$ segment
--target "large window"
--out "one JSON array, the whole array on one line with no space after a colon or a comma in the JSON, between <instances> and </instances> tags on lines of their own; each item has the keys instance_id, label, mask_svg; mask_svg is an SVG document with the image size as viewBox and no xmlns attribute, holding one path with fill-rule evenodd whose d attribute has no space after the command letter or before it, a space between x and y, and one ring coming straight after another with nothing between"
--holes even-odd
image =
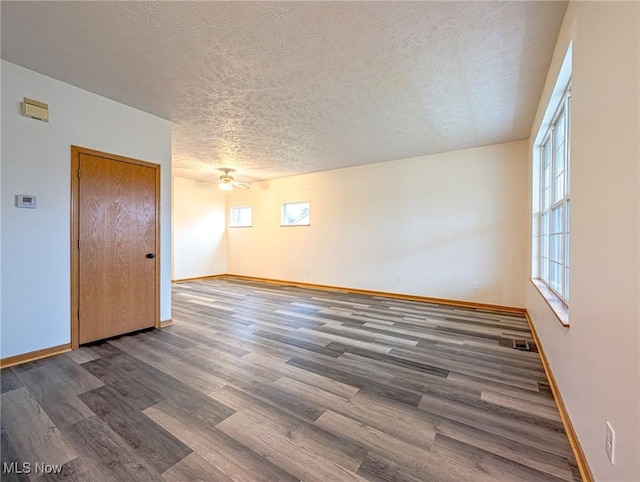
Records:
<instances>
[{"instance_id":1,"label":"large window","mask_svg":"<svg viewBox=\"0 0 640 482\"><path fill-rule=\"evenodd\" d=\"M243 206L241 207L231 207L229 227L252 227L252 210L251 206Z\"/></svg>"},{"instance_id":2,"label":"large window","mask_svg":"<svg viewBox=\"0 0 640 482\"><path fill-rule=\"evenodd\" d=\"M538 231L539 235L538 245L539 277L563 302L569 303L570 257L569 244L570 234L570 193L569 189L570 159L569 145L570 125L570 85L567 85L553 116L542 137L542 143L538 146L540 163L539 182L539 227Z\"/></svg>"},{"instance_id":3,"label":"large window","mask_svg":"<svg viewBox=\"0 0 640 482\"><path fill-rule=\"evenodd\" d=\"M282 206L281 226L291 226L310 225L310 202L294 202L292 203L284 203Z\"/></svg>"}]
</instances>

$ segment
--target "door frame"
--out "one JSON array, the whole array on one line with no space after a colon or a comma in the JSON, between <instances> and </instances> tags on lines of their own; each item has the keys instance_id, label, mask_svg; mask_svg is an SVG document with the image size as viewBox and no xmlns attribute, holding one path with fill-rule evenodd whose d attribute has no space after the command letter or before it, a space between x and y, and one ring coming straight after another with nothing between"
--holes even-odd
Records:
<instances>
[{"instance_id":1,"label":"door frame","mask_svg":"<svg viewBox=\"0 0 640 482\"><path fill-rule=\"evenodd\" d=\"M155 252L155 289L154 318L155 328L160 328L160 218L160 165L155 163L130 158L72 145L71 150L71 230L70 243L71 259L71 310L70 314L71 326L71 349L79 348L79 249L79 230L80 226L79 193L80 154L85 154L115 161L138 165L154 169L155 173L155 217L156 221Z\"/></svg>"}]
</instances>

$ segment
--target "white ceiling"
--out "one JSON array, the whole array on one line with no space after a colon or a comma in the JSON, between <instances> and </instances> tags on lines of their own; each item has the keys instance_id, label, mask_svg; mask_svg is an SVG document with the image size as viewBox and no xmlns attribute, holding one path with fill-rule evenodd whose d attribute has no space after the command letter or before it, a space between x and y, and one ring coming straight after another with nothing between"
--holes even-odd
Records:
<instances>
[{"instance_id":1,"label":"white ceiling","mask_svg":"<svg viewBox=\"0 0 640 482\"><path fill-rule=\"evenodd\" d=\"M220 175L214 168L229 166L239 170L237 179L263 179L416 156L528 138L566 5L566 1L458 2L1 2L2 58L30 69L173 121L173 174L208 181Z\"/></svg>"}]
</instances>

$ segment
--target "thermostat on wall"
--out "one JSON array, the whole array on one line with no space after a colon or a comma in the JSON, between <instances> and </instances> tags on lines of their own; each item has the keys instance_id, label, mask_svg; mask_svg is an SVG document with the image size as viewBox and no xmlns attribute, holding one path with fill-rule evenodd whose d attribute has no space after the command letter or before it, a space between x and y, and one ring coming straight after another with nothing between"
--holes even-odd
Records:
<instances>
[{"instance_id":1,"label":"thermostat on wall","mask_svg":"<svg viewBox=\"0 0 640 482\"><path fill-rule=\"evenodd\" d=\"M16 207L21 208L28 208L35 209L37 206L37 200L36 196L28 195L16 195Z\"/></svg>"},{"instance_id":2,"label":"thermostat on wall","mask_svg":"<svg viewBox=\"0 0 640 482\"><path fill-rule=\"evenodd\" d=\"M24 98L24 102L21 103L21 112L23 116L29 117L46 122L49 122L49 117L48 104L25 97Z\"/></svg>"}]
</instances>

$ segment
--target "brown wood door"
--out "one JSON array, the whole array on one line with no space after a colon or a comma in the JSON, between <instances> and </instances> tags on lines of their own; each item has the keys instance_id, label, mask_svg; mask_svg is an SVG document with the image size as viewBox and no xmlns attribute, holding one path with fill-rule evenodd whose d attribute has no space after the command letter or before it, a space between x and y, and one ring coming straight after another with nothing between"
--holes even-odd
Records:
<instances>
[{"instance_id":1,"label":"brown wood door","mask_svg":"<svg viewBox=\"0 0 640 482\"><path fill-rule=\"evenodd\" d=\"M155 326L157 301L156 277L157 263L155 258L157 242L157 169L138 163L132 163L80 152L77 198L78 222L78 338L80 344L149 327Z\"/></svg>"}]
</instances>

